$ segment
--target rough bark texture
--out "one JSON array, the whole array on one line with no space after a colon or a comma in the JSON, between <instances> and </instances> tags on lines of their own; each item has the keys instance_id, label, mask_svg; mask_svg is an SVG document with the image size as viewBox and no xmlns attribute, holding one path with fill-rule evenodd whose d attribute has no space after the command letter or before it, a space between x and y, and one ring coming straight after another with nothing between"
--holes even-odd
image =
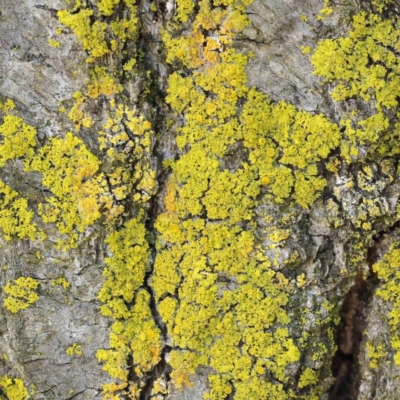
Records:
<instances>
[{"instance_id":1,"label":"rough bark texture","mask_svg":"<svg viewBox=\"0 0 400 400\"><path fill-rule=\"evenodd\" d=\"M161 33L174 18L175 2L141 0L138 4L139 31L134 41L125 45L124 61L108 54L97 60L98 66L113 65L118 70L129 58L139 54L136 72L120 81L122 87L117 102L137 109L152 125L153 134L148 164L156 172L157 186L149 201L139 207L127 199L122 222L115 223L113 228L99 220L83 229L75 248L57 249L56 241L65 239L53 223L43 223L38 216L38 206L51 192L42 182L40 172L25 172L22 160L9 160L0 171L0 179L24 197L35 212L33 221L47 234L43 241L24 238L1 239L0 270L0 288L20 277L34 277L39 283L39 300L26 309L14 314L4 307L5 291L0 290L0 376L22 379L32 399L103 399L101 385L118 381L105 372L96 357L97 349L109 348L109 337L113 320L100 312L101 303L98 294L104 282L105 259L112 256L106 237L129 217L141 215L138 208L144 209L149 258L141 290L150 295L149 303L155 328L160 332L161 351L159 359L142 373L136 372L134 356L127 360L130 384L138 386L138 392L130 397L120 389L120 398L184 400L201 400L209 390L209 375L215 372L211 365L199 365L190 377L192 385L180 387L169 363L171 351L182 350L174 341L172 330L160 315L159 302L153 287L154 263L165 244L159 245L158 217L167 210L164 201L168 193L167 181L173 173L162 161L179 159L189 146L182 150L175 143L176 130L185 124L185 113L175 113L166 102L169 75L182 69L185 76L192 76L193 69L181 67L176 61L168 63ZM399 367L392 359L396 352L391 341L396 332L388 321L394 305L376 294L383 283L374 270L374 265L381 260L398 238L396 207L400 191L397 155L387 156L390 165L385 169L383 161L362 156L350 162L341 157L338 145L330 154L331 159L339 158L335 173L318 163L319 175L328 181L316 200L306 208L293 203L277 204L261 189L252 215L258 244L265 245L266 253L291 287L288 301L283 307L291 320L285 325L299 355L284 368L287 379L280 379L266 367L261 379L283 389L286 394L247 394L248 399L280 399L379 400L400 398ZM7 0L0 3L0 100L12 99L21 118L36 129L38 146L43 146L51 139L72 131L102 163L105 153L99 150L97 138L101 120L108 119L110 95L88 100L84 110L93 118L92 126L77 131L67 115L74 102L71 95L86 86L93 64L85 63L86 55L73 32L64 27L61 36L55 33L60 24L56 12L71 7L61 0ZM373 5L351 0L332 2L333 13L318 22L317 17L324 4L322 0L256 0L245 9L251 23L233 39L231 46L239 53L254 53L247 66L248 85L269 96L273 103L283 100L313 115L321 113L338 126L344 115L354 108L365 118L374 113L369 105L355 97L336 104L329 95L333 86L314 74L309 55L302 51L303 46L315 47L321 39L343 37L351 28L351 17L364 9L371 13ZM234 172L249 153L238 140L225 155L220 165ZM236 289L240 283L224 275L219 283L221 292ZM368 343L382 347L376 366L372 366ZM290 232L271 247L271 227ZM316 372L308 384L298 384L306 369ZM0 399L15 400L26 397L10 397L0 379ZM52 283L62 276L71 284L68 290ZM364 200L371 200L378 211L363 211ZM66 354L73 344L81 345L82 354ZM60 48L49 46L50 37L60 42ZM230 400L240 395L234 390L225 397ZM397 15L395 2L386 14ZM363 229L358 221L371 223L370 229ZM190 32L190 20L180 31ZM166 390L154 390L156 380ZM85 5L91 10L98 2L89 2ZM116 12L124 13L121 0ZM125 302L132 308L136 298ZM60 105L66 107L67 112L59 112ZM240 226L249 229L249 220Z\"/></svg>"}]
</instances>

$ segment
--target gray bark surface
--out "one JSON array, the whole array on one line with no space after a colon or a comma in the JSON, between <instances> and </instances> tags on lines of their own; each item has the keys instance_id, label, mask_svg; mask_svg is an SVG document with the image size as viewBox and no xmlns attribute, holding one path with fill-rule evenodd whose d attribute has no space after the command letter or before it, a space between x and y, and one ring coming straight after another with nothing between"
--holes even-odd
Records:
<instances>
[{"instance_id":1,"label":"gray bark surface","mask_svg":"<svg viewBox=\"0 0 400 400\"><path fill-rule=\"evenodd\" d=\"M363 160L362 164L342 168L338 177L329 176L328 187L311 208L301 213L293 223L291 236L281 248L281 263L296 249L300 257L294 268L286 268L287 279L293 281L303 272L312 284L291 298L288 311L292 318L289 328L291 337L298 339L305 330L310 334L307 344L301 351L301 359L286 371L292 383L299 378L300 367L307 366L321 370L322 400L337 399L383 400L400 398L399 367L386 361L377 369L370 368L364 332L390 347L390 330L387 317L391 308L374 294L380 283L376 277L361 278L358 270L343 274L349 267L348 256L351 252L352 221L357 218L361 198L373 197L383 212L375 222L377 234L366 246L370 249L360 269L368 272L371 262L368 255L376 262L382 258L389 246L386 235L397 239L398 231L392 226L396 218L396 205L400 191L399 176L392 183L373 161ZM85 232L77 249L64 252L55 250L54 244L60 237L56 229L50 225L43 226L48 238L40 244L25 240L0 241L0 287L20 276L31 276L40 281L39 301L21 313L11 314L2 306L4 294L0 289L0 374L23 378L27 388L35 386L34 400L101 399L101 384L114 381L102 369L96 358L96 350L108 347L111 320L101 315L97 294L103 282L104 258L108 256L104 229L99 223ZM87 77L86 57L72 33L59 36L61 50L47 44L59 25L56 15L57 10L67 8L62 0L5 0L0 5L0 95L15 102L21 117L38 130L38 137L41 142L71 129L71 124L66 115L59 112L60 101L69 104L72 94L83 86ZM235 48L254 53L247 70L250 85L269 95L273 101L285 100L298 108L313 113L323 113L338 123L345 110L331 100L312 71L309 57L302 53L301 46L315 46L321 38L338 37L349 28L348 17L361 8L357 1L344 1L336 7L337 12L323 24L305 24L299 16L314 20L323 5L323 0L256 0L247 10L252 23L234 43ZM150 213L159 213L163 206L165 176L160 172L162 159L173 159L178 154L172 135L162 121L169 113L160 100L167 87L167 77L171 70L161 52L160 30L170 18L167 11L156 21L148 11L150 3L145 0L140 2L141 38L147 50L145 57L153 76L157 76L159 93L154 95L154 104L141 103L140 107L153 117L159 134L154 152L154 163L158 164L160 190L152 203ZM43 192L39 175L30 172L28 181L18 160L1 170L0 178L35 205ZM208 368L203 368L193 377L194 386L181 391L170 386L166 395L151 398L173 400L201 400L207 389ZM356 181L361 168L366 165L374 169L374 182L382 182L371 196L358 185L349 188L348 181ZM328 214L326 202L340 192L339 211L343 224L335 229L329 221L336 217ZM123 83L129 98L138 100L144 84L139 76L136 81ZM96 133L89 129L80 131L79 136L93 152ZM323 343L329 350L321 360L313 361L314 344ZM65 350L75 343L80 343L83 353L82 357L70 357ZM69 290L52 286L52 280L62 276L72 284ZM259 227L265 227L262 216L266 206L260 206L256 211ZM279 219L279 208L271 204L269 212ZM321 306L326 300L335 306L329 313ZM330 330L335 334L334 342L329 335ZM147 392L141 399L151 399Z\"/></svg>"}]
</instances>

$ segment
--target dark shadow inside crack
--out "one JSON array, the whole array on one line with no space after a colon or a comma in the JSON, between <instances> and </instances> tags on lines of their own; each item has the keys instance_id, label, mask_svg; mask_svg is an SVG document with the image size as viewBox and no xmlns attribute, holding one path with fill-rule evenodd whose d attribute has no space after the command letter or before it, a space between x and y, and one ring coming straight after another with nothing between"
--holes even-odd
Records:
<instances>
[{"instance_id":1,"label":"dark shadow inside crack","mask_svg":"<svg viewBox=\"0 0 400 400\"><path fill-rule=\"evenodd\" d=\"M366 263L369 267L368 276L364 277L362 269L360 269L355 278L355 281L346 296L340 311L340 322L337 331L336 339L337 349L332 361L331 370L335 381L331 387L329 395L329 400L357 400L362 377L360 369L359 356L364 337L370 305L379 282L379 280L372 267L380 258L382 242L385 236L385 232L381 232L375 239L374 244L368 251Z\"/></svg>"}]
</instances>

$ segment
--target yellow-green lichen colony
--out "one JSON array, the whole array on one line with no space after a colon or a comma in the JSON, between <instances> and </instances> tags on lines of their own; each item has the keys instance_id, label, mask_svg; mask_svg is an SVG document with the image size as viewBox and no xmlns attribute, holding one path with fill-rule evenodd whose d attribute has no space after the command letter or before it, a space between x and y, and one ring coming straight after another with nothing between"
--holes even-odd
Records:
<instances>
[{"instance_id":1,"label":"yellow-green lichen colony","mask_svg":"<svg viewBox=\"0 0 400 400\"><path fill-rule=\"evenodd\" d=\"M70 347L67 348L66 353L67 355L74 356L82 356L83 353L81 347L82 346L77 343L75 343L70 346Z\"/></svg>"},{"instance_id":2,"label":"yellow-green lichen colony","mask_svg":"<svg viewBox=\"0 0 400 400\"><path fill-rule=\"evenodd\" d=\"M4 292L6 296L4 300L4 305L6 309L13 313L16 313L29 307L37 301L39 300L39 296L36 292L39 286L39 282L33 278L29 277L21 277L10 283L9 281L4 287Z\"/></svg>"},{"instance_id":3,"label":"yellow-green lichen colony","mask_svg":"<svg viewBox=\"0 0 400 400\"><path fill-rule=\"evenodd\" d=\"M191 384L190 378L199 366L211 366L209 399L221 399L234 392L236 399L275 397L283 399L293 395L283 389L288 380L284 368L299 360L300 353L288 330L289 317L285 309L294 288L279 270L276 260L270 260L257 238L254 211L261 193L274 203L292 202L306 209L318 198L326 183L319 175L319 164L339 143L339 129L324 117L303 112L284 102L272 104L266 95L247 87L245 69L249 56L236 52L231 46L231 39L249 23L244 11L246 3L200 1L190 35L178 37L173 26L163 34L168 62L182 64L193 72L188 78L174 72L170 77L167 101L175 113L183 115L185 121L176 139L182 154L176 162L167 162L165 166L173 170L166 187L165 212L158 217L155 226L160 236L151 284L159 312L175 348L170 355L172 383L179 388ZM26 171L41 173L43 186L49 188L51 195L38 206L38 214L46 224L54 223L65 239L57 244L62 249L78 246L79 234L99 220L108 224L111 233L107 240L112 256L106 259L105 282L99 294L103 314L114 319L108 350L99 350L97 355L104 368L116 382L103 386L105 399L117 399L121 395L137 398L148 372L159 362L163 345L160 331L150 309L150 292L143 287L150 257L145 227L145 214L140 212L133 218L126 218L126 204L134 204L139 208L156 192L155 173L149 158L152 144L150 124L133 109L117 103L116 98L122 89L117 75L106 68L93 65L85 92L76 92L69 116L77 130L93 127L94 120L84 106L101 96L109 100L108 118L99 129L99 151L103 151L103 163L72 133L53 138L35 151L34 135L14 158L23 158ZM59 20L74 32L89 56L87 60L91 65L107 53L118 53L118 44L136 36L135 7L129 2L130 20L114 19L112 9L118 2L101 1L97 12L111 20L109 24L91 19L93 11L81 7L78 12L59 11ZM249 157L233 170L223 166L230 147L241 142ZM193 6L179 2L176 21L186 22L193 11ZM301 378L301 387L310 386L316 379L310 370L305 370ZM213 30L218 40L203 36L206 30ZM265 373L282 382L277 385L265 379ZM134 368L136 383L129 381L129 368ZM280 242L280 236L274 231L270 240ZM109 40L110 29L120 42ZM19 119L18 131L26 129ZM66 353L77 354L72 346ZM134 365L127 364L131 356Z\"/></svg>"},{"instance_id":4,"label":"yellow-green lichen colony","mask_svg":"<svg viewBox=\"0 0 400 400\"><path fill-rule=\"evenodd\" d=\"M24 122L16 113L14 103L9 100L0 104L4 117L0 130L3 139L0 148L3 167L8 161L21 159L25 172L40 174L42 184L50 193L31 210L26 199L20 198L16 192L1 182L2 206L0 213L0 226L7 240L18 237L43 240L45 235L33 221L34 216L43 225L54 224L61 235L55 247L64 251L78 246L87 228L101 222L111 234L107 242L113 255L107 259L106 280L98 298L104 303L101 311L107 316L112 316L115 320L110 337L110 350L98 350L98 360L105 363L104 368L119 383L104 385L104 398L119 398L115 391L123 395L129 392L134 399L138 391L134 384L128 383L128 359L134 354L137 376L142 376L158 361L161 350L160 333L154 322L149 305L150 294L144 290L140 290L148 264L149 252L145 235L143 213L138 212L140 205L147 202L156 189L154 166L150 159L152 144L151 124L133 108L115 102L115 96L123 89L119 82L119 76L110 74L106 68L94 66L84 92L76 92L73 97L74 103L68 115L77 131L94 125L94 117L83 108L91 101L104 97L109 100L109 110L107 118L101 123L98 135L98 151L102 156L102 161L72 132L51 138L41 146L36 141L36 130ZM102 32L113 29L117 38L108 44L114 53L128 40L134 40L136 33L136 8L130 1L126 2L126 13L129 19L114 19L106 30L101 23L91 25L90 12L60 12L59 17L63 23L75 30L84 48L91 54L87 62L94 63L96 59L107 52ZM34 304L40 298L36 292L39 283L31 278L21 277L4 287L5 298L4 305L10 312L18 312ZM75 345L66 350L69 355L81 355L82 351ZM52 284L68 288L71 284L64 280L53 280ZM128 73L135 66L135 59L131 59L125 69ZM133 204L137 218L127 218ZM102 13L108 15L107 2L103 2ZM118 286L125 295L121 300ZM135 303L132 307L128 305L133 299Z\"/></svg>"},{"instance_id":5,"label":"yellow-green lichen colony","mask_svg":"<svg viewBox=\"0 0 400 400\"><path fill-rule=\"evenodd\" d=\"M393 119L397 114L400 77L399 70L399 64L400 60L397 54L400 38L400 31L398 27L398 17L385 18L382 14L362 12L354 16L348 36L335 39L327 39L320 41L311 58L315 73L327 82L334 82L334 88L330 95L334 101L338 102L355 98L369 104L374 111L368 116L363 115L362 108L356 106L342 117L340 124L345 130L345 137L341 144L342 155L348 162L359 159L365 151L360 153L360 149L365 147L371 157L382 159L385 156L398 154L397 137L398 123L397 118ZM384 2L373 2L376 7L376 11L382 11L390 1Z\"/></svg>"},{"instance_id":6,"label":"yellow-green lichen colony","mask_svg":"<svg viewBox=\"0 0 400 400\"><path fill-rule=\"evenodd\" d=\"M210 367L208 399L222 399L233 393L235 399L292 398L294 393L285 389L288 379L285 368L300 359L300 352L287 327L290 321L285 307L294 288L280 271L279 265L268 257L257 235L254 209L259 203L260 194L274 203L296 203L306 210L319 197L327 182L319 174L319 165L340 143L339 127L321 115L312 115L284 102L273 104L268 97L255 89L248 88L245 70L249 57L234 50L230 42L248 23L243 4L220 2L199 1L199 9L193 20L191 34L178 37L173 28L164 34L168 62L185 66L193 73L188 76L175 72L170 76L167 100L174 112L183 117L183 126L179 127L176 142L182 154L178 160L164 163L171 171L165 198L165 212L159 215L155 226L160 235L151 285L155 291L160 314L171 338L173 349L170 354L171 378L175 386L190 385L190 377L200 365ZM249 157L238 162L234 169L225 167L230 148L236 145L242 146ZM302 388L318 382L316 371L306 368L299 384ZM266 374L281 383L274 384L264 378ZM213 35L204 36L205 30L212 30ZM188 19L178 14L177 20Z\"/></svg>"},{"instance_id":7,"label":"yellow-green lichen colony","mask_svg":"<svg viewBox=\"0 0 400 400\"><path fill-rule=\"evenodd\" d=\"M75 6L70 10L59 10L58 17L61 23L72 30L81 44L83 49L87 52L89 56L86 61L93 64L98 58L111 53L120 55L128 38L130 40L135 40L138 30L138 19L136 13L137 7L132 0L123 0L125 7L126 13L123 18L113 18L114 11L114 7L121 2L118 0L101 0L97 5L98 12L96 13L86 5L86 0L83 5L80 0L77 0ZM108 17L105 22L99 20L99 17Z\"/></svg>"},{"instance_id":8,"label":"yellow-green lichen colony","mask_svg":"<svg viewBox=\"0 0 400 400\"><path fill-rule=\"evenodd\" d=\"M102 314L115 319L110 336L110 349L98 351L97 356L98 360L104 363L104 370L108 372L111 377L118 380L119 384L109 384L102 386L106 399L120 398L115 396L114 392L123 389L125 394L130 393L134 399L139 390L136 384L128 381L129 368L134 368L139 379L143 379L145 373L151 370L159 361L162 347L160 332L153 318L150 308L150 295L148 291L142 288L149 263L149 246L145 236L146 232L143 222L143 216L139 214L138 218L127 221L124 226L109 236L107 241L113 256L106 259L106 268L104 272L106 279L99 294L99 298L104 304L101 309ZM134 365L128 365L129 356L132 356Z\"/></svg>"},{"instance_id":9,"label":"yellow-green lichen colony","mask_svg":"<svg viewBox=\"0 0 400 400\"><path fill-rule=\"evenodd\" d=\"M398 106L400 76L398 51L400 40L399 20L397 15L391 13L392 0L376 0L371 2L374 13L360 12L353 17L349 34L345 37L320 41L311 58L316 73L329 83L333 83L332 98L336 103L355 98L359 103L353 103L353 109L344 115L339 124L344 132L341 142L341 155L348 163L375 160L378 164L365 165L358 171L357 185L364 193L352 222L358 230L348 237L353 241L351 260L357 264L365 263L367 247L373 245L373 237L378 233L374 225L378 221L384 221L391 226L399 219L399 205L396 206L397 214L387 219L389 206L375 195L395 181L398 174L396 157L399 151L398 140L399 117ZM376 294L389 309L388 320L391 336L391 349L381 337L365 332L367 340L366 348L371 368L376 368L392 358L395 365L400 365L398 330L400 306L398 302L398 289L399 247L398 242L392 240L392 244L383 258L372 266L372 270L381 281ZM380 168L387 182L376 181L377 168ZM353 186L356 182L350 181L349 186Z\"/></svg>"},{"instance_id":10,"label":"yellow-green lichen colony","mask_svg":"<svg viewBox=\"0 0 400 400\"><path fill-rule=\"evenodd\" d=\"M192 378L200 366L208 372L208 390L203 399L213 400L302 399L315 400L321 397L320 366L333 352L334 334L329 320L327 343L310 343L312 334L305 329L294 340L289 309L291 298L306 289L309 282L304 271L291 280L287 277L287 265L296 265L299 255L295 250L282 262L280 248L292 233L290 226L297 216L311 208L328 184L321 171L337 174L341 161L350 163L361 158L360 148L365 147L369 158L379 161L382 170L393 171L383 157L395 155L398 123L391 125L388 118L396 113L399 79L396 47L400 37L396 18L385 19L380 13L390 1L374 2L377 14L356 14L348 37L321 41L310 58L317 75L336 85L331 95L335 102L357 97L373 106L374 112L366 118L356 107L337 124L324 115L303 111L286 102L272 102L267 95L247 85L246 67L252 55L237 51L232 42L249 23L245 9L252 1L214 0L177 0L175 17L162 33L166 61L174 70L169 77L166 102L177 121L171 128L176 130L177 158L164 161L164 171L168 172L162 211L155 220L156 244L147 228L149 202L157 194L156 168L152 157L155 135L150 122L124 95L126 80L139 73L134 44L140 28L137 7L132 0L99 0L93 9L79 0L68 10L59 10L60 32L71 30L88 56L89 75L85 87L73 94L67 115L74 130L38 144L36 130L19 117L11 100L1 103L0 148L0 168L14 161L23 166L23 172L39 174L48 194L33 206L5 183L0 182L0 228L6 240L18 239L43 240L48 223L56 227L60 235L57 248L65 251L78 246L87 229L98 224L106 230L109 255L105 260L104 283L98 295L103 316L113 318L108 349L98 349L97 358L114 382L102 385L105 400L138 399L151 371L159 364L168 339L171 387L182 389L193 384ZM386 214L372 198L362 198L356 215L348 219L355 228L352 255L355 264L365 257L363 241L372 240L374 224ZM395 332L398 325L396 294L397 247L393 247L383 260L373 267L384 284L377 295L394 304L389 323ZM39 282L27 276L6 283L4 305L12 314L25 309L37 302ZM24 399L28 395L21 380L1 376L0 386L9 398ZM357 175L357 186L367 193L375 192L374 171L368 164ZM344 224L336 202L324 203L330 224L336 229ZM273 215L264 215L265 230L260 228L258 206L272 205L281 212L280 222ZM324 323L321 314L329 314L336 307L326 300L312 316L319 329ZM96 131L97 142L92 151L77 133ZM76 342L64 351L71 357L84 356L84 348ZM313 364L299 366L301 353L311 347ZM166 393L164 376L160 377L151 393ZM91 105L104 100L104 111L100 117L91 111ZM377 347L369 346L372 363L381 357ZM66 289L72 284L61 277L51 282ZM318 20L333 14L328 0ZM297 322L306 324L312 318L306 309ZM291 367L297 370L297 383L290 379L287 370ZM400 344L394 338L391 345L398 351ZM351 189L355 183L349 180L345 189ZM340 148L340 157L331 155ZM58 48L53 38L48 43ZM237 151L242 157L231 157ZM340 201L340 190L335 195Z\"/></svg>"},{"instance_id":11,"label":"yellow-green lichen colony","mask_svg":"<svg viewBox=\"0 0 400 400\"><path fill-rule=\"evenodd\" d=\"M155 322L150 307L150 293L143 287L146 273L149 267L150 252L145 229L145 213L139 211L150 199L157 189L154 166L151 157L153 142L151 124L133 107L129 107L116 98L122 90L121 79L132 71L136 64L136 58L131 58L122 65L123 77L116 68L112 69L96 65L96 60L108 53L112 54L116 62L120 62L122 48L136 39L138 27L136 7L132 1L123 1L125 18L120 18L112 11L119 1L100 1L98 5L98 14L108 18L104 23L89 19L94 10L83 9L78 13L59 11L59 21L72 29L83 47L89 54L87 62L93 65L85 91L74 94L75 101L68 115L77 130L93 127L94 119L84 107L100 97L108 99L107 116L100 125L98 140L102 163L102 172L94 175L97 169L93 171L92 203L95 208L92 214L95 219L102 214L111 233L106 240L112 255L106 259L105 282L98 296L103 305L101 309L102 314L115 320L110 333L109 349L99 349L97 359L103 364L103 369L117 382L102 385L105 399L116 399L122 396L137 398L146 379L146 374L159 362L162 347L160 331ZM128 379L129 371L134 368L135 382ZM135 217L129 217L133 205ZM106 183L108 190L101 190ZM133 358L133 365L128 361ZM84 199L89 200L86 193Z\"/></svg>"},{"instance_id":12,"label":"yellow-green lichen colony","mask_svg":"<svg viewBox=\"0 0 400 400\"><path fill-rule=\"evenodd\" d=\"M26 400L30 397L28 392L22 380L17 378L13 378L7 375L0 377L0 400ZM3 393L5 396L7 397L3 397Z\"/></svg>"},{"instance_id":13,"label":"yellow-green lichen colony","mask_svg":"<svg viewBox=\"0 0 400 400\"><path fill-rule=\"evenodd\" d=\"M373 265L373 270L381 281L381 285L376 294L390 307L389 318L389 323L391 336L391 352L394 352L393 360L396 365L400 365L400 340L398 334L398 330L400 322L400 302L399 297L400 291L399 287L400 267L400 255L399 242L394 242L390 247L388 251L384 256L382 260ZM371 367L377 368L382 358L386 358L388 354L387 348L382 344L374 344L368 341L368 352Z\"/></svg>"}]
</instances>

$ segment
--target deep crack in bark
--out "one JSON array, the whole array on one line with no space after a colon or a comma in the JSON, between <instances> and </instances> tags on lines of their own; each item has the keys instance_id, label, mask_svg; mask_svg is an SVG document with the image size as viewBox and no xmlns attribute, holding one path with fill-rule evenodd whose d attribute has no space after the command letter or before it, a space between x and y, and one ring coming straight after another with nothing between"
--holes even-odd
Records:
<instances>
[{"instance_id":1,"label":"deep crack in bark","mask_svg":"<svg viewBox=\"0 0 400 400\"><path fill-rule=\"evenodd\" d=\"M331 388L329 400L357 400L361 378L358 360L360 351L360 346L363 338L363 334L366 324L366 317L369 305L373 297L374 289L377 283L376 275L372 273L365 280L361 268L356 277L355 282L346 296L340 311L341 320L338 327L336 342L338 349L332 361L332 372L336 380Z\"/></svg>"},{"instance_id":2,"label":"deep crack in bark","mask_svg":"<svg viewBox=\"0 0 400 400\"><path fill-rule=\"evenodd\" d=\"M357 400L358 398L361 381L361 375L359 357L370 306L376 289L380 282L372 267L381 258L385 251L382 247L382 243L386 235L394 234L400 223L396 223L389 229L378 233L373 244L368 250L366 262L369 268L368 276L365 280L361 268L356 276L354 285L352 286L346 296L340 311L341 320L338 327L336 341L338 348L332 362L332 373L336 380L332 386L330 391L329 400Z\"/></svg>"},{"instance_id":3,"label":"deep crack in bark","mask_svg":"<svg viewBox=\"0 0 400 400\"><path fill-rule=\"evenodd\" d=\"M166 343L167 330L158 311L154 291L150 284L150 281L153 274L156 255L155 237L156 235L154 226L158 213L158 198L163 193L165 178L165 174L161 167L163 158L163 154L157 150L159 145L157 138L153 150L153 156L158 160L157 172L158 190L149 202L149 207L147 211L146 230L149 234L150 258L150 267L145 276L143 287L150 295L150 307L153 319L161 333L163 344L160 360L146 375L144 380L145 384L141 387L139 400L149 400L152 396L152 392L155 382L162 376L168 385L170 378L171 368L166 361L167 355L172 349ZM165 93L159 85L161 77L160 66L163 62L160 58L162 53L160 49L161 40L157 37L158 31L153 20L145 11L149 4L146 5L147 0L138 1L138 6L141 11L139 14L141 21L138 42L140 50L143 52L144 56L142 60L143 70L152 71L147 83L151 93L146 98L145 102L153 109L153 113L150 119L154 132L159 133L164 131L165 117L162 106L165 102ZM132 367L130 374L134 378L135 374ZM167 66L164 71L168 71Z\"/></svg>"},{"instance_id":4,"label":"deep crack in bark","mask_svg":"<svg viewBox=\"0 0 400 400\"><path fill-rule=\"evenodd\" d=\"M145 385L141 390L139 400L148 400L151 398L151 394L155 381L164 375L167 382L169 381L169 375L171 371L171 368L166 361L166 356L171 350L171 348L165 344L167 332L157 308L154 292L149 283L154 269L154 263L156 254L155 243L150 243L151 257L151 267L145 276L144 287L150 295L150 307L152 314L154 320L162 335L163 342L163 348L161 353L160 360L151 371L148 372ZM154 224L157 213L157 206L156 195L151 200L146 227L147 231L153 234L154 230Z\"/></svg>"}]
</instances>

